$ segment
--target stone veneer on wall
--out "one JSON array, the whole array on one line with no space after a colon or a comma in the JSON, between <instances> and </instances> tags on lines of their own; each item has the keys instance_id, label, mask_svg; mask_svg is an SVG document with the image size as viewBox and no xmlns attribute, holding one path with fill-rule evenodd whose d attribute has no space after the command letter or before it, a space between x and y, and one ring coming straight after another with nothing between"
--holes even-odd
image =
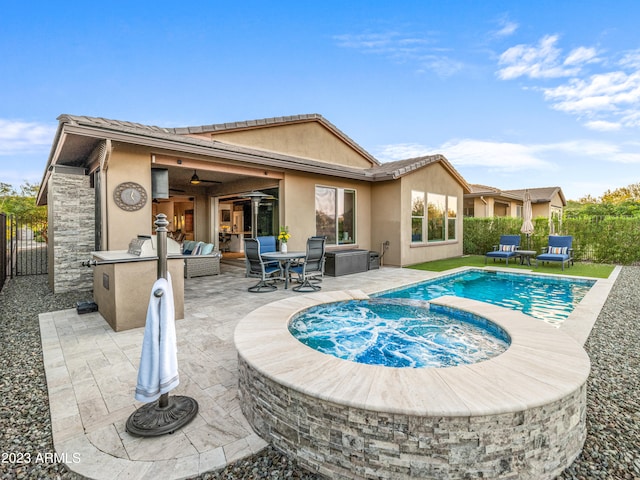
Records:
<instances>
[{"instance_id":1,"label":"stone veneer on wall","mask_svg":"<svg viewBox=\"0 0 640 480\"><path fill-rule=\"evenodd\" d=\"M295 457L300 464L326 478L346 480L361 479L410 479L419 478L448 479L492 479L537 480L554 478L578 455L586 438L586 383L569 396L540 407L497 415L449 417L422 417L363 410L316 398L274 382L258 373L240 358L239 367L242 411L259 435L273 443L275 447Z\"/></svg>"},{"instance_id":2,"label":"stone veneer on wall","mask_svg":"<svg viewBox=\"0 0 640 480\"><path fill-rule=\"evenodd\" d=\"M93 269L82 266L82 262L91 259L90 253L95 250L95 205L94 190L90 185L90 177L83 174L69 173L56 166L49 179L48 194L49 241L48 246L49 268L49 284L54 293L61 293L76 290L91 290L93 286Z\"/></svg>"}]
</instances>

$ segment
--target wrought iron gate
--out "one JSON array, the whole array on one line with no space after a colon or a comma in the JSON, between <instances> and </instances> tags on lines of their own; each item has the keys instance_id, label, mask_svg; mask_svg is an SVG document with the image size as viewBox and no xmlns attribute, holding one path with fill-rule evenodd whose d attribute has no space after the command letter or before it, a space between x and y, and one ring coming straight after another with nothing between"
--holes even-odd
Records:
<instances>
[{"instance_id":1,"label":"wrought iron gate","mask_svg":"<svg viewBox=\"0 0 640 480\"><path fill-rule=\"evenodd\" d=\"M3 278L10 277L46 274L48 270L47 251L47 221L39 218L14 215L3 216L2 223L4 230L1 241L5 244L0 246L4 254Z\"/></svg>"}]
</instances>

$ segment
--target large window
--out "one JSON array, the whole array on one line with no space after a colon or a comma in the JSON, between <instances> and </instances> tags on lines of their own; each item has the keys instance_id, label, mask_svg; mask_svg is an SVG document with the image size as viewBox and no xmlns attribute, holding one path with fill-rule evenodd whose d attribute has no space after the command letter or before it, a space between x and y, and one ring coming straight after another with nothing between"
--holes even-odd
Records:
<instances>
[{"instance_id":1,"label":"large window","mask_svg":"<svg viewBox=\"0 0 640 480\"><path fill-rule=\"evenodd\" d=\"M457 197L438 194L419 192L421 191L411 191L412 208L411 215L411 242L416 243L434 242L441 242L447 240L455 240L457 237L456 224L457 226ZM426 199L426 209L425 206L425 197Z\"/></svg>"},{"instance_id":2,"label":"large window","mask_svg":"<svg viewBox=\"0 0 640 480\"><path fill-rule=\"evenodd\" d=\"M332 245L352 244L356 242L355 235L355 190L320 186L316 186L315 197L316 225L316 235L325 236L327 244Z\"/></svg>"}]
</instances>

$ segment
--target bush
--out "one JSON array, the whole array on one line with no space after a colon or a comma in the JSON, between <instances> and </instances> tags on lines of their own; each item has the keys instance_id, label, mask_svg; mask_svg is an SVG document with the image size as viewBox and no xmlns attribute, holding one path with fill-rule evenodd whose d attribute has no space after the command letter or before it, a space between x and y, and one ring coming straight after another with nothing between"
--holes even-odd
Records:
<instances>
[{"instance_id":1,"label":"bush","mask_svg":"<svg viewBox=\"0 0 640 480\"><path fill-rule=\"evenodd\" d=\"M574 258L578 260L627 265L640 263L640 251L637 242L640 237L640 218L634 217L583 216L572 218L565 218L553 225L555 234L573 235ZM534 233L527 239L526 235L520 233L523 219L508 217L476 218L464 217L464 237L463 250L465 254L474 254L483 255L499 243L500 235L509 234L521 234L521 248L540 251L547 245L547 239L550 233L550 225L547 218L541 217L534 219Z\"/></svg>"}]
</instances>

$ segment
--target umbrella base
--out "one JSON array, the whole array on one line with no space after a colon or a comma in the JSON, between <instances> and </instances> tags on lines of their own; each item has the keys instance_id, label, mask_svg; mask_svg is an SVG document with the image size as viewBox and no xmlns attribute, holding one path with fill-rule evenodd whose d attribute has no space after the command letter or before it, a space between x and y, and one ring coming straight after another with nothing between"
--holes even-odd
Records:
<instances>
[{"instance_id":1,"label":"umbrella base","mask_svg":"<svg viewBox=\"0 0 640 480\"><path fill-rule=\"evenodd\" d=\"M195 417L198 412L198 405L197 401L189 397L183 396L169 396L166 406L161 406L159 401L149 403L137 409L128 419L126 423L126 429L128 433L136 436L147 437L158 436L173 432L187 424Z\"/></svg>"}]
</instances>

